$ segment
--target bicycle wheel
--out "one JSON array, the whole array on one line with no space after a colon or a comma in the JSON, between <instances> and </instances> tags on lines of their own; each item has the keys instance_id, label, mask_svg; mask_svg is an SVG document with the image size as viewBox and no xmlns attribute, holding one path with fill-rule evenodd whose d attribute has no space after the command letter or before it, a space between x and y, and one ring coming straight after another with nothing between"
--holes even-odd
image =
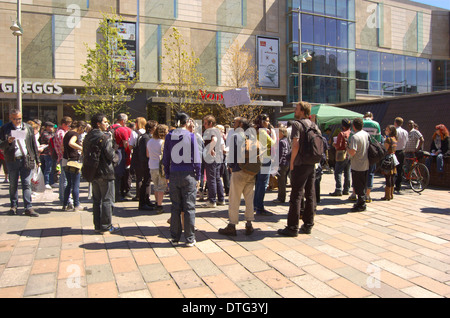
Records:
<instances>
[{"instance_id":1,"label":"bicycle wheel","mask_svg":"<svg viewBox=\"0 0 450 318\"><path fill-rule=\"evenodd\" d=\"M427 187L429 183L430 177L428 169L424 164L420 163L413 165L412 170L410 176L410 185L413 191L418 193L423 191Z\"/></svg>"}]
</instances>

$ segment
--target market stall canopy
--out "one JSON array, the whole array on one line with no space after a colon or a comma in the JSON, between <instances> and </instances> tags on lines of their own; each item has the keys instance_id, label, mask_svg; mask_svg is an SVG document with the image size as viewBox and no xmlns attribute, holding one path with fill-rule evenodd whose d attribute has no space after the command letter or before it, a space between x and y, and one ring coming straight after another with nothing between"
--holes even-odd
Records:
<instances>
[{"instance_id":1,"label":"market stall canopy","mask_svg":"<svg viewBox=\"0 0 450 318\"><path fill-rule=\"evenodd\" d=\"M341 123L342 119L347 119L352 120L358 117L362 118L364 114L362 114L342 108L333 106L325 105L321 104L321 105L312 106L311 111L311 115L315 115L319 125L325 125L327 126ZM294 113L285 115L277 119L280 121L294 120Z\"/></svg>"}]
</instances>

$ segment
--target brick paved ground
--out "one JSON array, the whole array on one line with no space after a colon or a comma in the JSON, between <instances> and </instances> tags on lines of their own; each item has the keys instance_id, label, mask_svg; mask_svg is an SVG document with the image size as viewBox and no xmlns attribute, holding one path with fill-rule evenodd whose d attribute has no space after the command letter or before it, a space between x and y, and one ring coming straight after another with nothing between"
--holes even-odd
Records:
<instances>
[{"instance_id":1,"label":"brick paved ground","mask_svg":"<svg viewBox=\"0 0 450 318\"><path fill-rule=\"evenodd\" d=\"M158 215L137 210L137 202L126 202L117 204L113 222L121 227L120 233L111 235L99 235L94 233L91 212L62 212L56 201L57 195L49 189L34 201L35 209L42 214L37 218L6 215L9 205L7 184L0 183L0 297L93 298L159 297L212 298L327 298L342 297L357 298L450 297L450 194L448 189L428 189L420 195L408 190L387 202L381 201L383 178L376 177L373 199L366 212L350 213L351 204L345 197L335 198L326 195L334 190L333 176L326 174L322 180L322 198L316 217L316 224L311 235L301 235L296 238L279 237L276 231L286 225L287 204L278 206L270 203L276 197L276 192L268 192L266 196L267 208L275 213L272 217L257 217L254 225L257 230L251 237L244 236L244 222L238 226L238 236L233 238L219 235L216 231L227 224L227 206L211 210L198 208L196 217L197 245L191 248L181 245L175 248L168 242L169 230L168 220L170 205L166 196L165 213ZM83 182L81 195L85 206L91 207L87 200L87 187Z\"/></svg>"}]
</instances>

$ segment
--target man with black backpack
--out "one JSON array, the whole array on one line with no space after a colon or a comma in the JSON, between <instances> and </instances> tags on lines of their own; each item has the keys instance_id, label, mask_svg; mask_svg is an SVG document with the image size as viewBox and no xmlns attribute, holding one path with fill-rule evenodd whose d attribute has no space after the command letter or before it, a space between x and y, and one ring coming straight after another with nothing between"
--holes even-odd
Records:
<instances>
[{"instance_id":1,"label":"man with black backpack","mask_svg":"<svg viewBox=\"0 0 450 318\"><path fill-rule=\"evenodd\" d=\"M92 183L93 213L93 220L96 233L104 233L106 232L113 233L119 230L111 224L115 197L114 195L115 191L114 183L115 179L114 165L118 160L112 145L112 136L107 132L108 126L108 119L102 114L95 114L90 121L93 128L86 136L83 143L83 153L86 154L84 158L82 172L85 179Z\"/></svg>"},{"instance_id":2,"label":"man with black backpack","mask_svg":"<svg viewBox=\"0 0 450 318\"><path fill-rule=\"evenodd\" d=\"M315 190L315 165L320 162L324 151L322 135L316 124L309 119L311 112L311 105L307 102L298 102L295 112L295 117L296 121L293 123L291 136L292 142L292 148L290 165L291 171L291 194L287 225L284 229L277 230L280 235L294 237L299 234L310 234L314 224ZM302 216L300 212L303 195L305 196L305 208ZM301 216L303 224L299 230L299 220Z\"/></svg>"}]
</instances>

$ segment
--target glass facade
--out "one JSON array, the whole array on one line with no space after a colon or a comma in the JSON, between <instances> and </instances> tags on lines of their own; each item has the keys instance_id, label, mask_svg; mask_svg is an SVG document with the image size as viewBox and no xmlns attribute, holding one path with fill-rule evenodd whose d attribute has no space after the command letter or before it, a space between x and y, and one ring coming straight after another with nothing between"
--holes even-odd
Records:
<instances>
[{"instance_id":1,"label":"glass facade","mask_svg":"<svg viewBox=\"0 0 450 318\"><path fill-rule=\"evenodd\" d=\"M436 82L436 88L441 85L441 89L445 89L445 79L441 81L433 80L432 61L428 59L364 50L356 50L356 94L363 94L389 96L411 94L430 92L436 90L433 83ZM444 75L445 63L441 63L441 65Z\"/></svg>"},{"instance_id":2,"label":"glass facade","mask_svg":"<svg viewBox=\"0 0 450 318\"><path fill-rule=\"evenodd\" d=\"M417 57L375 51L356 49L355 44L355 0L287 0L288 37L287 64L289 77L288 82L288 103L294 103L301 99L314 103L342 103L356 100L356 95L394 96L429 92L450 89L450 60L433 60ZM296 63L293 58L309 50L313 59L304 63Z\"/></svg>"},{"instance_id":3,"label":"glass facade","mask_svg":"<svg viewBox=\"0 0 450 318\"><path fill-rule=\"evenodd\" d=\"M354 70L355 50L355 0L288 0L288 55L288 72L289 76L288 95L288 103L299 101L300 88L301 84L302 100L317 103L333 103L346 102L355 99L355 74ZM312 60L301 64L295 62L292 58L307 51L311 52ZM301 72L301 81L298 80Z\"/></svg>"}]
</instances>

